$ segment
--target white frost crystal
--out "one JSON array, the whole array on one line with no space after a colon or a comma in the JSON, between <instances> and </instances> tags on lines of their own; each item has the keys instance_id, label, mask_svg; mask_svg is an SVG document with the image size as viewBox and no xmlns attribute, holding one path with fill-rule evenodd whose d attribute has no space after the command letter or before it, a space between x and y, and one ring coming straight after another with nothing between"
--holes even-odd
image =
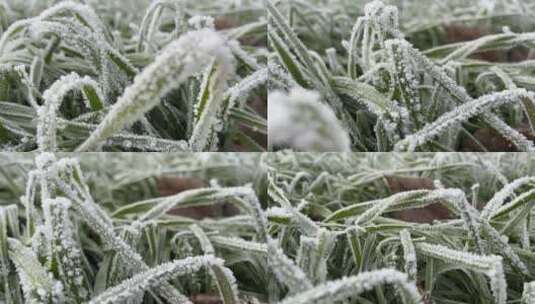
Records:
<instances>
[{"instance_id":1,"label":"white frost crystal","mask_svg":"<svg viewBox=\"0 0 535 304\"><path fill-rule=\"evenodd\" d=\"M278 145L290 145L297 150L308 151L332 151L345 152L350 151L350 142L348 134L342 127L331 109L319 101L319 94L315 92L296 87L287 95L281 92L274 92L270 93L268 101L268 126L271 144Z\"/></svg>"}]
</instances>

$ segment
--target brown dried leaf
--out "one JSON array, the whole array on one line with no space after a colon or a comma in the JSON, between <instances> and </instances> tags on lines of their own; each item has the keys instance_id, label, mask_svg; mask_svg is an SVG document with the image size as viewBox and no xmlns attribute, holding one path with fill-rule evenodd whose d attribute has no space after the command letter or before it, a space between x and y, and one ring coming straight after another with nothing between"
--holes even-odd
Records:
<instances>
[{"instance_id":1,"label":"brown dried leaf","mask_svg":"<svg viewBox=\"0 0 535 304\"><path fill-rule=\"evenodd\" d=\"M402 210L391 213L392 217L405 221L420 223L430 223L436 220L446 219L450 218L449 210L440 203L435 203L423 208ZM435 189L432 179L427 177L390 176L385 177L389 188L392 193L396 193L406 191L427 189L430 190Z\"/></svg>"},{"instance_id":2,"label":"brown dried leaf","mask_svg":"<svg viewBox=\"0 0 535 304\"><path fill-rule=\"evenodd\" d=\"M191 301L195 304L222 304L223 302L220 298L219 296L206 294L198 294L191 297Z\"/></svg>"},{"instance_id":3,"label":"brown dried leaf","mask_svg":"<svg viewBox=\"0 0 535 304\"><path fill-rule=\"evenodd\" d=\"M161 196L167 196L176 194L188 190L205 187L206 185L204 181L198 178L188 177L165 176L159 178L157 181L157 188ZM171 214L183 216L195 219L202 219L208 217L220 217L223 213L223 207L219 205L215 206L207 206L183 208L172 209L169 213Z\"/></svg>"},{"instance_id":4,"label":"brown dried leaf","mask_svg":"<svg viewBox=\"0 0 535 304\"><path fill-rule=\"evenodd\" d=\"M518 152L515 146L508 140L502 137L498 132L493 129L489 128L483 128L478 130L473 134L474 138L478 140L489 152ZM466 152L483 152L480 146L471 138L465 138L461 145L461 151ZM516 130L518 131L529 139L531 140L535 140L535 136L528 127L523 127Z\"/></svg>"}]
</instances>

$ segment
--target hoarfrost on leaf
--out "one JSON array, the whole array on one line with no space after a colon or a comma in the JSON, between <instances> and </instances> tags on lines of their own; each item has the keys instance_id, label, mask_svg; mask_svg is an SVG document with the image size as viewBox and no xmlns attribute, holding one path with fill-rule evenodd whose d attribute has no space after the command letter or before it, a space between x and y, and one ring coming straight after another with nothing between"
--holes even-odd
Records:
<instances>
[{"instance_id":1,"label":"hoarfrost on leaf","mask_svg":"<svg viewBox=\"0 0 535 304\"><path fill-rule=\"evenodd\" d=\"M143 114L157 105L162 98L174 88L188 78L200 72L206 63L214 61L217 77L212 91L213 97L207 106L207 110L198 118L199 122L194 132L195 144L199 139L201 148L216 122L215 114L219 109L226 83L234 74L234 58L223 36L210 29L203 29L186 33L177 40L166 47L153 63L146 68L134 79L134 83L128 87L98 127L82 145L76 150L81 151L93 149L103 141L119 130L141 118Z\"/></svg>"}]
</instances>

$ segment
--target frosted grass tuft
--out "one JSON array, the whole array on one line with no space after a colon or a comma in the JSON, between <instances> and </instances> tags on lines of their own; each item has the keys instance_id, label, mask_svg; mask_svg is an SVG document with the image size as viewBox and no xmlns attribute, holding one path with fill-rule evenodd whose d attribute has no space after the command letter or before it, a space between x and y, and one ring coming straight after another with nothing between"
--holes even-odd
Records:
<instances>
[{"instance_id":1,"label":"frosted grass tuft","mask_svg":"<svg viewBox=\"0 0 535 304\"><path fill-rule=\"evenodd\" d=\"M533 122L535 110L532 78L525 68L533 66L528 55L513 59L506 53L522 45L528 47L534 39L532 21L522 22L531 6L518 1L493 1L473 3L429 1L424 11L417 1L374 1L318 3L267 1L269 21L268 38L270 42L269 64L274 80L270 96L281 90L288 92L297 84L305 89L315 91L336 116L336 120L330 122L333 129L341 128L350 138L349 150L361 152L414 151L533 151ZM307 135L307 128L287 141L271 149L292 149L298 151L299 140ZM288 119L283 111L278 111L274 119ZM316 145L308 151L323 151L321 145ZM505 24L508 30L495 34ZM337 151L347 151L345 146L337 146ZM464 11L462 18L454 12ZM472 33L474 37L463 37L467 33ZM493 60L489 54L501 58ZM315 119L308 119L310 125Z\"/></svg>"}]
</instances>

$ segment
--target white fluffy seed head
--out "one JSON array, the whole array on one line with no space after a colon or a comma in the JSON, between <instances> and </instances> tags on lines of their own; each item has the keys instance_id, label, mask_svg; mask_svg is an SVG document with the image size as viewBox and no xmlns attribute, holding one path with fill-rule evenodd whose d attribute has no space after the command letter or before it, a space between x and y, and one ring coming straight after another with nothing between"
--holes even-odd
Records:
<instances>
[{"instance_id":1,"label":"white fluffy seed head","mask_svg":"<svg viewBox=\"0 0 535 304\"><path fill-rule=\"evenodd\" d=\"M338 151L343 152L350 151L350 140L348 134L343 128L333 112L328 106L321 104L319 100L320 96L317 92L310 91L297 87L290 91L288 95L282 92L276 92L270 93L268 103L268 125L270 137L270 144L281 145L288 145L298 150L307 151L311 150L320 151Z\"/></svg>"}]
</instances>

